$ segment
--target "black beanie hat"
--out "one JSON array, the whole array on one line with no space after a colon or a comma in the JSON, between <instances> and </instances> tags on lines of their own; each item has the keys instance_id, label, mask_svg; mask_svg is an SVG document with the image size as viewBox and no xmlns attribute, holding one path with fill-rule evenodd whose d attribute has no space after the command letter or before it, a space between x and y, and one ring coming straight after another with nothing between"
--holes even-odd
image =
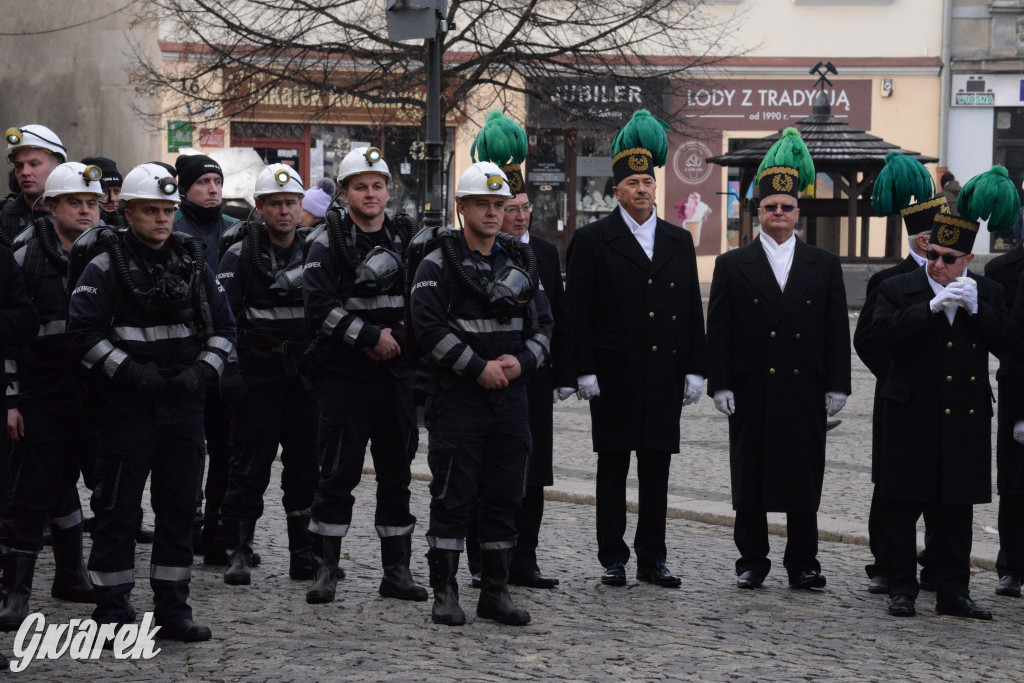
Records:
<instances>
[{"instance_id":1,"label":"black beanie hat","mask_svg":"<svg viewBox=\"0 0 1024 683\"><path fill-rule=\"evenodd\" d=\"M169 176L173 177L177 175L177 170L171 165L161 161L152 161L146 163L154 164L163 168L167 170Z\"/></svg>"},{"instance_id":2,"label":"black beanie hat","mask_svg":"<svg viewBox=\"0 0 1024 683\"><path fill-rule=\"evenodd\" d=\"M102 157L86 157L80 162L87 166L92 165L98 166L102 171L102 176L101 181L105 187L110 186L121 187L123 180L122 174L119 171L114 161L108 158Z\"/></svg>"},{"instance_id":3,"label":"black beanie hat","mask_svg":"<svg viewBox=\"0 0 1024 683\"><path fill-rule=\"evenodd\" d=\"M209 173L217 173L223 181L224 175L220 165L207 155L179 155L175 162L178 184L182 191L187 192L191 185L203 175Z\"/></svg>"}]
</instances>

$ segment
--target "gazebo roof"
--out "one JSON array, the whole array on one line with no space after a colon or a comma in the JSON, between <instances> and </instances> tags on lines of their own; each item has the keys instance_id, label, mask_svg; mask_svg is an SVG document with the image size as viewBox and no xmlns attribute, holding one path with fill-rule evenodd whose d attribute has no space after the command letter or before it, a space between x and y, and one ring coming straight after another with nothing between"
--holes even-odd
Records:
<instances>
[{"instance_id":1,"label":"gazebo roof","mask_svg":"<svg viewBox=\"0 0 1024 683\"><path fill-rule=\"evenodd\" d=\"M882 169L887 153L899 151L924 163L936 163L939 159L903 149L878 137L869 134L832 115L825 94L820 92L812 111L812 115L794 124L809 149L816 171L821 172ZM773 144L782 137L782 131L778 131L739 150L706 159L706 161L724 166L757 168Z\"/></svg>"}]
</instances>

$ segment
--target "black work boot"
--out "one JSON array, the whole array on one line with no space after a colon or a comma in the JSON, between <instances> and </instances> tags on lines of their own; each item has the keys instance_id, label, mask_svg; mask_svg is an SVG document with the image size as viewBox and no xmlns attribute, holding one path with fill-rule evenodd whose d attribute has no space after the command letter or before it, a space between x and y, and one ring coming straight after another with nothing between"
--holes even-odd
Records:
<instances>
[{"instance_id":1,"label":"black work boot","mask_svg":"<svg viewBox=\"0 0 1024 683\"><path fill-rule=\"evenodd\" d=\"M223 522L227 533L228 543L228 567L224 574L224 583L231 585L247 585L251 584L252 548L255 520L245 519L225 519Z\"/></svg>"},{"instance_id":2,"label":"black work boot","mask_svg":"<svg viewBox=\"0 0 1024 683\"><path fill-rule=\"evenodd\" d=\"M312 538L308 528L311 515L288 512L286 517L290 559L289 568L289 577L293 580L310 580L314 578L319 562L314 560Z\"/></svg>"},{"instance_id":3,"label":"black work boot","mask_svg":"<svg viewBox=\"0 0 1024 683\"><path fill-rule=\"evenodd\" d=\"M429 581L434 593L434 600L431 616L434 623L452 626L459 626L464 625L466 620L464 612L459 604L457 578L460 552L431 548L427 554L429 573Z\"/></svg>"},{"instance_id":4,"label":"black work boot","mask_svg":"<svg viewBox=\"0 0 1024 683\"><path fill-rule=\"evenodd\" d=\"M338 575L338 564L340 557L341 537L325 536L318 534L312 534L314 549L314 554L319 554L320 562L315 574L313 586L307 591L306 600L308 604L320 604L333 602L335 598Z\"/></svg>"},{"instance_id":5,"label":"black work boot","mask_svg":"<svg viewBox=\"0 0 1024 683\"><path fill-rule=\"evenodd\" d=\"M0 612L0 631L17 631L29 613L29 597L31 593L32 583L37 554L12 550L7 559L7 564L3 574L2 584L3 608Z\"/></svg>"},{"instance_id":6,"label":"black work boot","mask_svg":"<svg viewBox=\"0 0 1024 683\"><path fill-rule=\"evenodd\" d=\"M66 530L52 526L53 551L55 570L51 593L52 598L78 603L95 603L94 590L84 563L82 550L83 526L79 524Z\"/></svg>"},{"instance_id":7,"label":"black work boot","mask_svg":"<svg viewBox=\"0 0 1024 683\"><path fill-rule=\"evenodd\" d=\"M410 572L411 542L411 535L385 537L381 538L381 556L384 573L379 589L380 595L404 600L419 601L426 601L428 597L426 589L416 584Z\"/></svg>"},{"instance_id":8,"label":"black work boot","mask_svg":"<svg viewBox=\"0 0 1024 683\"><path fill-rule=\"evenodd\" d=\"M527 610L515 606L507 589L510 563L513 549L487 550L481 549L481 572L482 584L477 610L477 617L491 619L500 623L510 625L527 625L530 621L530 616Z\"/></svg>"},{"instance_id":9,"label":"black work boot","mask_svg":"<svg viewBox=\"0 0 1024 683\"><path fill-rule=\"evenodd\" d=\"M209 566L223 566L227 564L227 556L226 547L227 537L219 516L219 511L208 506L205 514L202 535L202 544L204 552L203 563Z\"/></svg>"}]
</instances>

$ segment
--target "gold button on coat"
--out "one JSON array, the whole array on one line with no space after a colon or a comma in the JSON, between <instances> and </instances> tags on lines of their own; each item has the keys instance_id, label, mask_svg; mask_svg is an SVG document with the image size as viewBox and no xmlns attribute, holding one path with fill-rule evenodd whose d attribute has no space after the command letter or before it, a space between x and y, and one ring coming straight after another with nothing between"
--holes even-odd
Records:
<instances>
[{"instance_id":1,"label":"gold button on coat","mask_svg":"<svg viewBox=\"0 0 1024 683\"><path fill-rule=\"evenodd\" d=\"M770 368L769 371L770 374L773 375L777 372L776 371L774 368Z\"/></svg>"},{"instance_id":2,"label":"gold button on coat","mask_svg":"<svg viewBox=\"0 0 1024 683\"><path fill-rule=\"evenodd\" d=\"M654 318L654 313L653 311L649 313L649 318Z\"/></svg>"},{"instance_id":3,"label":"gold button on coat","mask_svg":"<svg viewBox=\"0 0 1024 683\"><path fill-rule=\"evenodd\" d=\"M770 333L770 337L773 338L777 337L776 336L776 332L775 331L771 331Z\"/></svg>"},{"instance_id":4,"label":"gold button on coat","mask_svg":"<svg viewBox=\"0 0 1024 683\"><path fill-rule=\"evenodd\" d=\"M656 345L654 346L652 346L651 351L653 352L657 352L658 348Z\"/></svg>"},{"instance_id":5,"label":"gold button on coat","mask_svg":"<svg viewBox=\"0 0 1024 683\"><path fill-rule=\"evenodd\" d=\"M947 348L951 348L953 347L953 343L948 341L946 346Z\"/></svg>"},{"instance_id":6,"label":"gold button on coat","mask_svg":"<svg viewBox=\"0 0 1024 683\"><path fill-rule=\"evenodd\" d=\"M945 412L946 415L950 415L951 414L951 410L950 409L946 409Z\"/></svg>"}]
</instances>

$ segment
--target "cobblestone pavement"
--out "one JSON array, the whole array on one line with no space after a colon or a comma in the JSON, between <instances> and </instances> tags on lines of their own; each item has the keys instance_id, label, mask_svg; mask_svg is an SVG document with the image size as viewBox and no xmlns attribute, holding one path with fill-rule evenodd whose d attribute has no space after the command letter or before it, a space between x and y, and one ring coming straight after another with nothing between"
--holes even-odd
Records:
<instances>
[{"instance_id":1,"label":"cobblestone pavement","mask_svg":"<svg viewBox=\"0 0 1024 683\"><path fill-rule=\"evenodd\" d=\"M761 591L735 589L725 421L707 398L684 412L682 453L674 460L670 484L669 567L684 580L680 590L660 589L632 580L626 589L600 585L592 505L594 463L586 404L571 399L556 406L556 484L549 491L540 551L542 569L562 580L554 592L513 588L514 597L533 614L533 623L521 629L475 619L476 594L463 570L462 602L470 623L455 629L431 624L428 603L405 603L378 597L379 545L372 527L372 474L359 486L353 530L343 544L343 566L348 570L336 603L312 607L303 601L307 583L288 580L286 530L275 483L266 495L268 515L257 529L256 547L264 559L250 587L225 587L218 569L195 565L192 602L197 620L213 628L213 642L188 645L159 641L162 651L150 661L117 661L106 651L99 661L35 661L19 677L24 680L220 680L289 681L336 680L455 680L478 681L535 680L1019 680L1024 663L1020 634L1024 623L1024 601L994 596L995 576L987 567L995 556L995 504L976 507L973 597L995 613L995 622L976 622L935 615L932 594L921 593L918 618L897 620L886 615L887 598L868 594L863 567L871 558L865 545L867 506L870 496L870 415L873 380L855 358L853 395L842 413L843 424L829 435L828 460L820 521L823 539L819 558L829 582L825 590L814 593L789 590L780 562L784 538L772 536L774 570ZM32 603L53 624L88 616L89 607L57 603L48 597L52 566L48 551L42 554ZM428 516L424 432L411 503L421 523L414 538L413 572L426 584L424 533ZM152 592L143 580L132 597L140 611L152 609ZM139 546L138 576L148 575L149 546ZM14 634L7 634L0 649L10 657Z\"/></svg>"}]
</instances>

